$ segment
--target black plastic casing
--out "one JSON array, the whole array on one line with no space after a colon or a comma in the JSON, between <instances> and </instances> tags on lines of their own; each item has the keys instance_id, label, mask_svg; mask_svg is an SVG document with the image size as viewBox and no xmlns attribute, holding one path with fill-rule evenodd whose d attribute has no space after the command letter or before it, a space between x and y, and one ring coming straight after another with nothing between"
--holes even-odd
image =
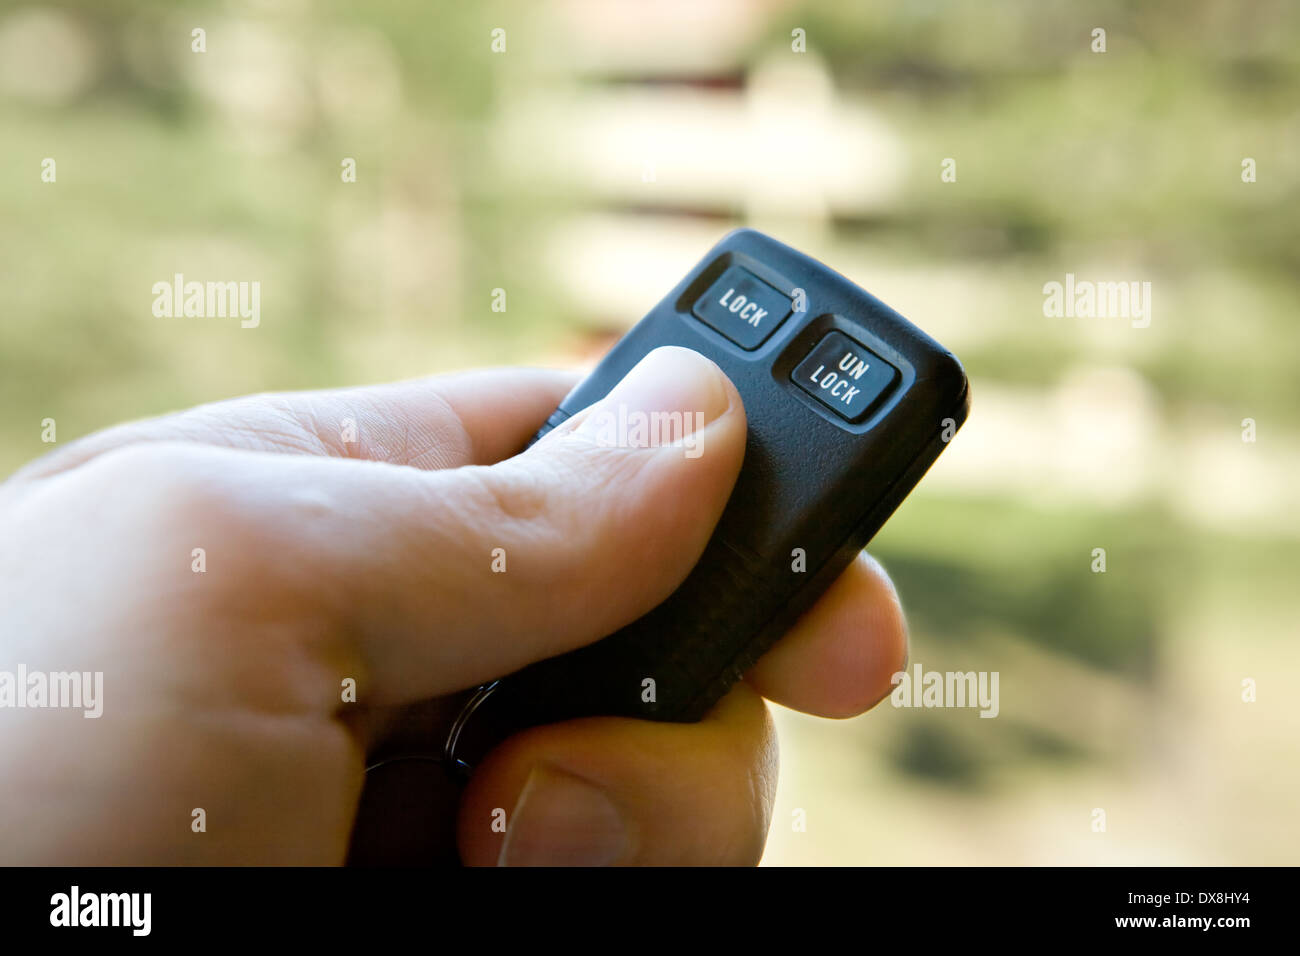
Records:
<instances>
[{"instance_id":1,"label":"black plastic casing","mask_svg":"<svg viewBox=\"0 0 1300 956\"><path fill-rule=\"evenodd\" d=\"M958 359L893 310L831 269L755 230L741 229L727 234L561 403L534 441L574 413L602 399L646 353L660 346L687 346L711 358L737 386L749 421L745 459L733 492L701 559L676 591L646 615L593 645L535 664L478 690L447 739L446 757L465 770L506 735L528 726L589 715L616 715L667 721L698 721L849 565L926 472L966 417L969 406L968 380ZM839 330L894 366L899 373L859 423L849 423L790 381L792 371L831 330ZM757 349L745 350L695 317L692 307L722 272L736 263L806 308L792 313Z\"/></svg>"}]
</instances>

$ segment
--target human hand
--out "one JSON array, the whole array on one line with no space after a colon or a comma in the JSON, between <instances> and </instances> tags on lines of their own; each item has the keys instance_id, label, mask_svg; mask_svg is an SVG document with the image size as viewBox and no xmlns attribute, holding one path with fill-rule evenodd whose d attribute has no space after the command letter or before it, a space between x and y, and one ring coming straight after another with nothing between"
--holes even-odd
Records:
<instances>
[{"instance_id":1,"label":"human hand","mask_svg":"<svg viewBox=\"0 0 1300 956\"><path fill-rule=\"evenodd\" d=\"M660 603L692 569L727 499L743 457L746 425L739 395L713 363L686 349L661 349L649 355L604 402L647 411L704 412L699 458L675 448L608 448L582 432L581 412L522 454L515 455L575 381L569 374L515 369L478 372L362 389L248 397L109 429L38 460L0 486L1 672L103 672L102 716L88 720L78 709L0 708L0 860L7 863L339 863L345 860L363 782L363 766L393 713L600 639ZM478 768L460 800L456 837L465 863L755 864L762 854L776 781L777 744L763 698L828 718L856 715L886 696L906 657L906 632L896 594L880 567L864 554L704 720L690 726L598 717L535 728L505 741ZM508 556L506 574L490 570L497 547ZM506 809L508 834L491 827L495 809ZM342 701L341 686L356 681L356 703ZM207 830L193 829L200 808Z\"/></svg>"}]
</instances>

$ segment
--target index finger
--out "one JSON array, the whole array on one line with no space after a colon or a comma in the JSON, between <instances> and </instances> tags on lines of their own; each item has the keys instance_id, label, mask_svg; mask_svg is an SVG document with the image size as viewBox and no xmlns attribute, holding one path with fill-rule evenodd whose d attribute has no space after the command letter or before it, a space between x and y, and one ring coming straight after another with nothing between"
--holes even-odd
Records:
<instances>
[{"instance_id":1,"label":"index finger","mask_svg":"<svg viewBox=\"0 0 1300 956\"><path fill-rule=\"evenodd\" d=\"M149 441L183 442L255 451L310 454L401 464L428 470L497 462L517 452L578 380L577 371L499 367L364 387L253 395L201 405L188 410L115 426L84 438L35 461L14 474L12 481L29 481L65 472L118 447Z\"/></svg>"}]
</instances>

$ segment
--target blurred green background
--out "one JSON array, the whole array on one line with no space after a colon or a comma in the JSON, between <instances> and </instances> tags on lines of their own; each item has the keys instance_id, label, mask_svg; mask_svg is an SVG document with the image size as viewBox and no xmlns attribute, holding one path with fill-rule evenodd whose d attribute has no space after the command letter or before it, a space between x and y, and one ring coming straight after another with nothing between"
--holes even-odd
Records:
<instances>
[{"instance_id":1,"label":"blurred green background","mask_svg":"<svg viewBox=\"0 0 1300 956\"><path fill-rule=\"evenodd\" d=\"M1296 863L1300 777L1296 584L1300 567L1300 289L1300 6L1287 2L1049 2L852 4L691 0L528 3L286 2L166 3L82 0L0 7L0 475L43 453L42 420L55 418L60 443L125 419L254 391L367 383L481 364L592 362L731 226L753 224L827 262L917 322L963 358L973 381L973 417L944 457L871 547L896 578L912 627L912 660L929 670L999 671L1001 711L879 709L839 724L778 710L784 765L766 863ZM154 318L151 285L178 272L190 278L260 281L262 321ZM1043 283L1079 279L1152 282L1152 323L1043 316ZM1092 573L1093 548L1106 548L1107 572ZM57 182L41 181L44 158L56 159ZM356 159L356 183L341 181L343 159ZM1242 182L1243 159L1255 159L1257 182ZM193 29L206 30L206 53L192 51ZM507 311L492 311L494 289L507 290ZM1106 53L1092 52L1096 27L1106 29Z\"/></svg>"}]
</instances>

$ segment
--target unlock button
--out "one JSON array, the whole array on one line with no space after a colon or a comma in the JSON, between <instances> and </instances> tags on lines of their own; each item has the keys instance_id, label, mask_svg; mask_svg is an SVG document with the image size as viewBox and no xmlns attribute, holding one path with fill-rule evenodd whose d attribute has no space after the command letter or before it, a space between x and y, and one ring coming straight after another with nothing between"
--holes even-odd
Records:
<instances>
[{"instance_id":1,"label":"unlock button","mask_svg":"<svg viewBox=\"0 0 1300 956\"><path fill-rule=\"evenodd\" d=\"M848 421L858 421L893 382L897 370L877 355L838 331L831 331L792 372L792 379L798 386Z\"/></svg>"}]
</instances>

